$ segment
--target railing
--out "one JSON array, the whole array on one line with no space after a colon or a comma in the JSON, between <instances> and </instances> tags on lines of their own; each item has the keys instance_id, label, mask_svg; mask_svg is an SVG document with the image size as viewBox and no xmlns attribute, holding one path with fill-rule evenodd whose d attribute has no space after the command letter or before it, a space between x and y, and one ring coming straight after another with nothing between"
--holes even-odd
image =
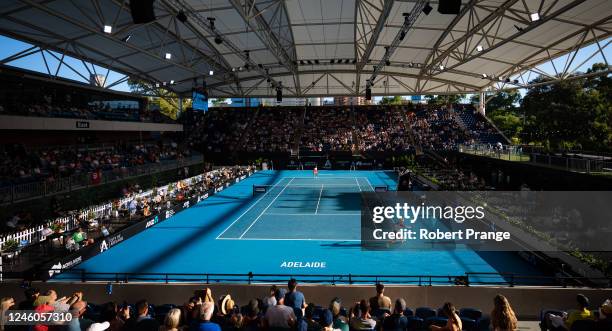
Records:
<instances>
[{"instance_id":1,"label":"railing","mask_svg":"<svg viewBox=\"0 0 612 331\"><path fill-rule=\"evenodd\" d=\"M465 153L490 157L511 161L516 161L527 162L550 167L574 172L587 173L595 173L612 175L612 157L608 156L592 156L586 153L582 158L567 156L536 153L523 153L523 146L507 145L503 145L501 149L493 145L475 144L477 145L458 145L458 151Z\"/></svg>"},{"instance_id":2,"label":"railing","mask_svg":"<svg viewBox=\"0 0 612 331\"><path fill-rule=\"evenodd\" d=\"M285 283L291 278L296 278L302 283L341 285L342 284L353 285L382 283L404 285L430 286L443 285L474 286L503 286L532 285L570 287L577 286L595 286L601 288L611 287L612 278L599 278L543 276L524 275L509 273L500 273L488 272L484 273L470 272L460 275L373 275L351 274L278 274L230 273L140 273L118 272L89 272L83 269L75 269L63 270L52 279L56 281L105 282L120 282L124 283L135 282L180 283L199 283L208 284L237 283L258 284Z\"/></svg>"},{"instance_id":3,"label":"railing","mask_svg":"<svg viewBox=\"0 0 612 331\"><path fill-rule=\"evenodd\" d=\"M43 197L59 193L67 192L86 187L108 183L133 177L152 174L198 164L203 162L203 155L195 155L187 159L163 161L159 163L148 164L140 166L124 168L118 168L111 170L103 171L99 183L92 179L91 173L74 174L68 177L58 178L52 181L38 181L26 183L10 184L6 186L0 187L0 204L9 204L30 199Z\"/></svg>"},{"instance_id":4,"label":"railing","mask_svg":"<svg viewBox=\"0 0 612 331\"><path fill-rule=\"evenodd\" d=\"M89 218L98 219L109 215L113 209L113 204L109 202L75 212L68 216L58 218L30 228L21 231L0 236L0 248L6 242L10 240L16 240L22 248L39 242L44 239L44 230L56 224L61 225L61 232L70 231L74 230L78 225L80 220ZM169 190L170 187L176 187L176 182L152 189L127 197L118 200L119 207L125 207L130 202L135 199L140 199L144 197L149 197L161 190ZM190 185L201 182L204 176L200 174L180 181Z\"/></svg>"}]
</instances>

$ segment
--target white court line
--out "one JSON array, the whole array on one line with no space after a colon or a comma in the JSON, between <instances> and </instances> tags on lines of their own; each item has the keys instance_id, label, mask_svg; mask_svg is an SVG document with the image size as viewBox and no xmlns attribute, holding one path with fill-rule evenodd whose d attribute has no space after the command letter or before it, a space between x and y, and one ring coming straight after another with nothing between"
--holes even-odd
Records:
<instances>
[{"instance_id":1,"label":"white court line","mask_svg":"<svg viewBox=\"0 0 612 331\"><path fill-rule=\"evenodd\" d=\"M220 239L220 235L221 236L230 228L241 218L250 210L256 205L271 191L286 178L282 178L282 179L272 186L273 187L261 196L263 197L260 198L254 203L244 212L237 218L216 237L216 239Z\"/></svg>"},{"instance_id":2,"label":"white court line","mask_svg":"<svg viewBox=\"0 0 612 331\"><path fill-rule=\"evenodd\" d=\"M362 177L365 178L368 184L373 192L375 191L371 183L367 177Z\"/></svg>"},{"instance_id":3,"label":"white court line","mask_svg":"<svg viewBox=\"0 0 612 331\"><path fill-rule=\"evenodd\" d=\"M320 213L316 214L308 213L267 213L263 215L284 216L307 216L305 215L314 216L361 216L361 214L359 213Z\"/></svg>"},{"instance_id":4,"label":"white court line","mask_svg":"<svg viewBox=\"0 0 612 331\"><path fill-rule=\"evenodd\" d=\"M319 206L321 198L324 185L321 185L321 188L316 208L315 213L316 215L318 212Z\"/></svg>"},{"instance_id":5,"label":"white court line","mask_svg":"<svg viewBox=\"0 0 612 331\"><path fill-rule=\"evenodd\" d=\"M358 178L355 178L355 182L356 182L359 188L360 193L362 190L360 185L357 179Z\"/></svg>"},{"instance_id":6,"label":"white court line","mask_svg":"<svg viewBox=\"0 0 612 331\"><path fill-rule=\"evenodd\" d=\"M266 207L250 225L241 235L240 238L241 240L242 238L259 219L284 191L290 184L295 178L292 178L283 188L277 195Z\"/></svg>"},{"instance_id":7,"label":"white court line","mask_svg":"<svg viewBox=\"0 0 612 331\"><path fill-rule=\"evenodd\" d=\"M335 242L359 242L362 240L356 239L321 239L301 238L218 238L221 240L243 240L266 241L314 241Z\"/></svg>"}]
</instances>

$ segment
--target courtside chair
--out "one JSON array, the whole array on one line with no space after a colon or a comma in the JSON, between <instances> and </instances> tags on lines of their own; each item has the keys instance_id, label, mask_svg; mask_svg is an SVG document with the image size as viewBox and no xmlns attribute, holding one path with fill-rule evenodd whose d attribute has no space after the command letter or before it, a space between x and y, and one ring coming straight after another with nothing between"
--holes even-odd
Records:
<instances>
[{"instance_id":1,"label":"courtside chair","mask_svg":"<svg viewBox=\"0 0 612 331\"><path fill-rule=\"evenodd\" d=\"M424 320L418 317L414 316L409 316L408 318L407 316L408 322L407 327L407 331L419 331L423 329L424 325Z\"/></svg>"},{"instance_id":2,"label":"courtside chair","mask_svg":"<svg viewBox=\"0 0 612 331\"><path fill-rule=\"evenodd\" d=\"M418 307L420 308L416 308L415 315L415 316L424 320L425 320L429 318L436 317L436 310L433 309L429 307Z\"/></svg>"}]
</instances>

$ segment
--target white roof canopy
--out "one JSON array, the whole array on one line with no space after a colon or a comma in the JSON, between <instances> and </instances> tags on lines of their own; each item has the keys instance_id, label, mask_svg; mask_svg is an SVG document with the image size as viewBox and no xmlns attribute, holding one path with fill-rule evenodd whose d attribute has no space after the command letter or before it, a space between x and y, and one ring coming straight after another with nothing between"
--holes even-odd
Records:
<instances>
[{"instance_id":1,"label":"white roof canopy","mask_svg":"<svg viewBox=\"0 0 612 331\"><path fill-rule=\"evenodd\" d=\"M375 77L371 92L376 95L437 94L476 92L579 48L608 39L612 34L612 0L463 0L460 15L443 15L437 12L437 1L429 1L433 9L428 16L418 10L414 22L405 30L403 13L409 14L422 0L157 0L154 3L157 20L147 24L133 24L128 0L5 0L0 3L0 33L91 62L131 76L156 82L176 82L170 88L178 93L189 94L196 78L200 85L204 76L211 96L264 97L276 95L275 86L282 82L285 97L364 95L368 79ZM405 35L385 61L386 47L390 46L404 28ZM185 24L176 18L180 10L188 16ZM113 27L110 34L103 31L105 25ZM210 25L209 17L215 18L214 30ZM382 61L385 65L374 69Z\"/></svg>"}]
</instances>

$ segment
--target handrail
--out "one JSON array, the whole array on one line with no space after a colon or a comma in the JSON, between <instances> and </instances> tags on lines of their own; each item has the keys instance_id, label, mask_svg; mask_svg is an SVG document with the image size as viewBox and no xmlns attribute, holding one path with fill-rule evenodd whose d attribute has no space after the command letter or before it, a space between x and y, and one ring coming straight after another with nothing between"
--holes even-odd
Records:
<instances>
[{"instance_id":1,"label":"handrail","mask_svg":"<svg viewBox=\"0 0 612 331\"><path fill-rule=\"evenodd\" d=\"M11 204L17 202L53 195L58 193L67 192L86 187L97 185L92 183L91 173L81 173L72 175L68 177L61 177L53 182L42 180L20 183L15 183L4 186L0 185L0 204ZM197 154L190 157L178 160L166 160L159 163L154 163L120 169L120 168L102 171L101 181L100 184L108 183L129 178L171 170L202 163L204 158L201 154Z\"/></svg>"},{"instance_id":2,"label":"handrail","mask_svg":"<svg viewBox=\"0 0 612 331\"><path fill-rule=\"evenodd\" d=\"M523 275L507 272L468 272L458 275L385 275L363 274L314 274L292 273L279 274L229 273L166 273L144 272L137 273L127 272L89 272L84 269L75 268L61 271L61 273L53 278L54 281L74 281L89 282L104 281L119 282L140 281L157 282L161 281L167 283L173 282L212 283L283 283L292 278L296 278L302 283L325 284L375 284L381 282L390 284L428 286L439 285L458 285L462 286L485 285L503 285L511 287L522 285L556 286L565 287L571 286L582 287L587 283L597 287L612 288L612 278L606 277L595 278L572 276L549 276Z\"/></svg>"}]
</instances>

